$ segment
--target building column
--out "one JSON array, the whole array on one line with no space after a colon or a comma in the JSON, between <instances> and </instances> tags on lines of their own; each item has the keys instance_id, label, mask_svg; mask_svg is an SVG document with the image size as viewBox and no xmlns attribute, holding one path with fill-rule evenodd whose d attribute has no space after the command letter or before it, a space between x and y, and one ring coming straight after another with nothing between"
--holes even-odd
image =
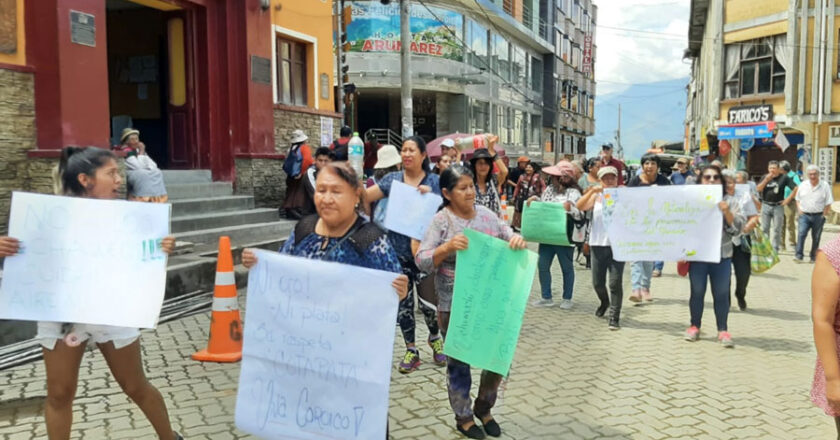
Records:
<instances>
[{"instance_id":1,"label":"building column","mask_svg":"<svg viewBox=\"0 0 840 440\"><path fill-rule=\"evenodd\" d=\"M27 59L34 69L37 136L37 150L58 150L66 146L93 146L108 148L110 129L105 0L39 0L26 3L25 15L26 19Z\"/></svg>"}]
</instances>

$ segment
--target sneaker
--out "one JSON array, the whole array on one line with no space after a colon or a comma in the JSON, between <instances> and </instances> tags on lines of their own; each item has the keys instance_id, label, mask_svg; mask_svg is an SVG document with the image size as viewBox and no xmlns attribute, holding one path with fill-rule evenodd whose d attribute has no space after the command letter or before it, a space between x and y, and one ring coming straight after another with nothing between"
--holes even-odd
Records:
<instances>
[{"instance_id":1,"label":"sneaker","mask_svg":"<svg viewBox=\"0 0 840 440\"><path fill-rule=\"evenodd\" d=\"M661 275L661 271L659 270L653 270L652 274L650 275L653 277L660 277Z\"/></svg>"},{"instance_id":2,"label":"sneaker","mask_svg":"<svg viewBox=\"0 0 840 440\"><path fill-rule=\"evenodd\" d=\"M652 302L653 300L652 296L649 290L650 289L645 288L641 290L641 295L646 302Z\"/></svg>"},{"instance_id":3,"label":"sneaker","mask_svg":"<svg viewBox=\"0 0 840 440\"><path fill-rule=\"evenodd\" d=\"M804 263L804 262L803 258L799 257L794 257L793 260L796 263L800 263L798 264Z\"/></svg>"},{"instance_id":4,"label":"sneaker","mask_svg":"<svg viewBox=\"0 0 840 440\"><path fill-rule=\"evenodd\" d=\"M718 339L721 345L725 348L734 348L734 344L731 337L730 333L726 331L721 331L723 332L719 332Z\"/></svg>"},{"instance_id":5,"label":"sneaker","mask_svg":"<svg viewBox=\"0 0 840 440\"><path fill-rule=\"evenodd\" d=\"M699 328L695 326L690 326L686 331L685 336L685 340L688 341L693 342L698 340L699 338Z\"/></svg>"},{"instance_id":6,"label":"sneaker","mask_svg":"<svg viewBox=\"0 0 840 440\"><path fill-rule=\"evenodd\" d=\"M620 329L619 321L617 318L613 317L611 318L610 318L608 326L609 330L615 331Z\"/></svg>"},{"instance_id":7,"label":"sneaker","mask_svg":"<svg viewBox=\"0 0 840 440\"><path fill-rule=\"evenodd\" d=\"M642 301L641 290L639 289L634 289L631 295L628 297L629 301L636 303L640 303Z\"/></svg>"},{"instance_id":8,"label":"sneaker","mask_svg":"<svg viewBox=\"0 0 840 440\"><path fill-rule=\"evenodd\" d=\"M418 368L421 363L419 352L409 349L406 353L403 360L399 366L399 372L403 374L407 374L414 371Z\"/></svg>"},{"instance_id":9,"label":"sneaker","mask_svg":"<svg viewBox=\"0 0 840 440\"><path fill-rule=\"evenodd\" d=\"M429 340L428 342L433 352L433 362L439 366L445 366L447 362L447 357L443 353L443 340L441 336L437 336L439 337Z\"/></svg>"},{"instance_id":10,"label":"sneaker","mask_svg":"<svg viewBox=\"0 0 840 440\"><path fill-rule=\"evenodd\" d=\"M573 305L573 304L572 300L568 299L563 299L561 302L559 307L562 309L567 310L571 309Z\"/></svg>"},{"instance_id":11,"label":"sneaker","mask_svg":"<svg viewBox=\"0 0 840 440\"><path fill-rule=\"evenodd\" d=\"M532 301L532 306L537 307L552 307L555 305L553 301L553 299L549 298L548 299L544 298L540 298L540 299L533 302Z\"/></svg>"}]
</instances>

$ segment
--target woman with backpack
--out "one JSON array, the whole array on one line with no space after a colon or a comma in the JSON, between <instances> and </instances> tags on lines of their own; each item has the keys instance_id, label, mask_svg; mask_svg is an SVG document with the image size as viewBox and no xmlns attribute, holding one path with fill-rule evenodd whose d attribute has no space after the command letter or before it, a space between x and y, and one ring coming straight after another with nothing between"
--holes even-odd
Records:
<instances>
[{"instance_id":1,"label":"woman with backpack","mask_svg":"<svg viewBox=\"0 0 840 440\"><path fill-rule=\"evenodd\" d=\"M286 197L282 207L287 218L292 219L299 219L309 214L307 206L306 190L303 179L307 169L314 163L310 146L306 144L308 137L302 130L294 130L292 133L291 146L283 165L283 169L286 174Z\"/></svg>"},{"instance_id":2,"label":"woman with backpack","mask_svg":"<svg viewBox=\"0 0 840 440\"><path fill-rule=\"evenodd\" d=\"M538 271L541 289L541 298L532 304L537 307L550 307L554 305L551 289L551 265L556 255L560 263L563 276L563 298L559 308L566 309L571 309L575 276L573 260L574 256L575 242L582 242L585 238L585 226L582 230L584 215L576 206L576 202L581 198L581 191L576 178L576 167L567 160L562 160L553 166L547 167L541 171L551 176L550 183L540 197L535 195L527 199L527 204L537 200L543 202L563 204L567 215L567 229L571 245L557 245L540 243L538 250Z\"/></svg>"}]
</instances>

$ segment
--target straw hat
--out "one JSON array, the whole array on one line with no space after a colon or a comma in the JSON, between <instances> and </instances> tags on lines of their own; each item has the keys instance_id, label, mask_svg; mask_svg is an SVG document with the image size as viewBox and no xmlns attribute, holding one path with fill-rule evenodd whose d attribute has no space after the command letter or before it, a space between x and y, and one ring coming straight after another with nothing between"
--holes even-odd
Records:
<instances>
[{"instance_id":1,"label":"straw hat","mask_svg":"<svg viewBox=\"0 0 840 440\"><path fill-rule=\"evenodd\" d=\"M377 161L373 169L385 169L396 165L403 162L397 148L393 145L388 144L381 147L377 152Z\"/></svg>"},{"instance_id":2,"label":"straw hat","mask_svg":"<svg viewBox=\"0 0 840 440\"><path fill-rule=\"evenodd\" d=\"M121 135L120 140L121 143L124 143L126 139L127 138L132 135L136 135L139 137L140 134L139 130L138 130L131 128L124 128Z\"/></svg>"},{"instance_id":3,"label":"straw hat","mask_svg":"<svg viewBox=\"0 0 840 440\"><path fill-rule=\"evenodd\" d=\"M302 130L298 129L292 132L291 137L291 143L293 144L307 141L308 137Z\"/></svg>"}]
</instances>

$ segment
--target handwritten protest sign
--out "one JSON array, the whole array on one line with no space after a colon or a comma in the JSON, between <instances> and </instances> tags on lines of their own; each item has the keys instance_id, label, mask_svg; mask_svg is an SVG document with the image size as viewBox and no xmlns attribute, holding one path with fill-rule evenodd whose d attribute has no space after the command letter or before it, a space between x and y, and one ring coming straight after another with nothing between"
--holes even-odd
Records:
<instances>
[{"instance_id":1,"label":"handwritten protest sign","mask_svg":"<svg viewBox=\"0 0 840 440\"><path fill-rule=\"evenodd\" d=\"M507 242L467 228L464 232L469 241L469 248L457 253L455 280L450 320L444 350L445 354L475 367L492 371L504 375L508 374L513 358L537 263L537 254L527 250L510 250Z\"/></svg>"},{"instance_id":2,"label":"handwritten protest sign","mask_svg":"<svg viewBox=\"0 0 840 440\"><path fill-rule=\"evenodd\" d=\"M442 203L442 199L439 195L432 193L421 194L417 189L409 185L396 181L392 183L385 218L385 226L388 230L400 233L415 239L422 240L435 214Z\"/></svg>"},{"instance_id":3,"label":"handwritten protest sign","mask_svg":"<svg viewBox=\"0 0 840 440\"><path fill-rule=\"evenodd\" d=\"M166 284L166 255L160 251L160 240L168 234L170 205L112 200L101 200L15 192L12 197L9 234L22 242L23 250L19 255L6 258L0 294L0 318L5 319L46 321L155 328L161 308Z\"/></svg>"},{"instance_id":4,"label":"handwritten protest sign","mask_svg":"<svg viewBox=\"0 0 840 440\"><path fill-rule=\"evenodd\" d=\"M604 190L605 202L605 221L613 253L617 261L692 261L719 262L722 230L722 215L717 205L722 200L722 190L720 185L686 185L678 186L628 188L609 188Z\"/></svg>"},{"instance_id":5,"label":"handwritten protest sign","mask_svg":"<svg viewBox=\"0 0 840 440\"><path fill-rule=\"evenodd\" d=\"M263 438L324 439L385 439L394 335L398 298L391 284L397 274L327 262L309 260L257 250L258 263L249 273L243 358L238 391L235 420L238 428Z\"/></svg>"},{"instance_id":6,"label":"handwritten protest sign","mask_svg":"<svg viewBox=\"0 0 840 440\"><path fill-rule=\"evenodd\" d=\"M563 204L543 202L537 202L535 201L524 207L522 218L522 225L521 230L523 238L527 241L557 245L570 245L567 232L567 214Z\"/></svg>"}]
</instances>

